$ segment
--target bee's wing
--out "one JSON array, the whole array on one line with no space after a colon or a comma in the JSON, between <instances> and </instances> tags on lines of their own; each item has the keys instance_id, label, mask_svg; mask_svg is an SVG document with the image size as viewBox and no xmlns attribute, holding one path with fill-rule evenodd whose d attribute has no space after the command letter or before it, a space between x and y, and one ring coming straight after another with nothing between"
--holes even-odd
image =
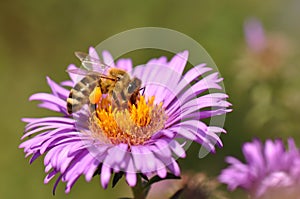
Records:
<instances>
[{"instance_id":1,"label":"bee's wing","mask_svg":"<svg viewBox=\"0 0 300 199\"><path fill-rule=\"evenodd\" d=\"M110 68L111 67L107 65L103 63L103 62L96 58L92 57L88 54L83 52L77 52L79 51L75 52L76 57L81 61L83 66L88 70L91 71L95 71L100 73L104 73L106 69Z\"/></svg>"},{"instance_id":2,"label":"bee's wing","mask_svg":"<svg viewBox=\"0 0 300 199\"><path fill-rule=\"evenodd\" d=\"M85 76L89 75L90 72L86 70L79 68L75 68L77 69L70 69L66 70L66 72L79 75Z\"/></svg>"},{"instance_id":3,"label":"bee's wing","mask_svg":"<svg viewBox=\"0 0 300 199\"><path fill-rule=\"evenodd\" d=\"M117 79L112 77L109 77L105 75L95 71L89 71L79 68L75 68L77 69L71 69L65 70L69 73L75 74L83 76L99 76L99 78L101 78L108 79L113 81L117 81Z\"/></svg>"}]
</instances>

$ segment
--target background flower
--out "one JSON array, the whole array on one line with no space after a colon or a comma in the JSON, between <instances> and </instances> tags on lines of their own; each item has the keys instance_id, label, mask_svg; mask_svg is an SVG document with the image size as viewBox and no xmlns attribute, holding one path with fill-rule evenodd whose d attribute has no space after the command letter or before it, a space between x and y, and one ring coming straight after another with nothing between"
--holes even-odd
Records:
<instances>
[{"instance_id":1,"label":"background flower","mask_svg":"<svg viewBox=\"0 0 300 199\"><path fill-rule=\"evenodd\" d=\"M230 190L234 190L238 187L244 189L254 198L298 198L299 194L300 180L299 182L300 172L300 154L298 149L295 145L294 141L291 137L288 141L288 148L285 150L284 143L278 139L274 141L268 139L264 144L260 141L256 139L243 145L243 152L246 162L245 164L233 157L227 157L225 161L229 164L229 167L223 170L219 177L220 182L227 184Z\"/></svg>"},{"instance_id":2,"label":"background flower","mask_svg":"<svg viewBox=\"0 0 300 199\"><path fill-rule=\"evenodd\" d=\"M244 25L245 42L246 46L239 51L239 55L234 64L236 75L234 79L234 91L241 99L238 105L242 108L245 106L249 109L245 115L243 121L248 124L255 120L251 127L246 130L253 132L259 132L261 128L266 128L270 134L275 134L280 135L284 132L298 132L299 128L294 125L294 118L297 118L299 113L299 107L295 102L300 96L298 85L298 80L299 73L295 70L294 59L296 48L293 42L293 38L288 37L280 31L273 31L266 29L261 21L255 18L246 19ZM291 130L286 131L286 127Z\"/></svg>"},{"instance_id":3,"label":"background flower","mask_svg":"<svg viewBox=\"0 0 300 199\"><path fill-rule=\"evenodd\" d=\"M227 199L226 194L220 190L219 186L219 182L215 179L211 179L204 173L194 173L184 172L181 179L173 180L164 180L155 184L151 187L150 192L148 196L149 199L160 199L171 198L171 197L175 198L208 199Z\"/></svg>"}]
</instances>

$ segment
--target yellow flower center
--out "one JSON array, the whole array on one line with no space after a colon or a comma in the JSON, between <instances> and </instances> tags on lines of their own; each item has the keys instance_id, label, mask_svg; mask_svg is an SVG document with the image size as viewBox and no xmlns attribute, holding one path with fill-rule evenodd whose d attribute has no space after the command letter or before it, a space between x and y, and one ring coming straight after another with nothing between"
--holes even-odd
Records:
<instances>
[{"instance_id":1,"label":"yellow flower center","mask_svg":"<svg viewBox=\"0 0 300 199\"><path fill-rule=\"evenodd\" d=\"M128 109L122 110L116 109L118 108L113 109L111 105L107 105L106 101L104 106L100 105L92 115L90 122L90 128L92 132L94 137L106 142L115 144L124 143L131 145L137 145L142 144L146 141L150 139L152 135L164 127L165 122L167 118L161 103L157 105L154 102L154 97L149 98L147 102L144 97L145 96L140 96L139 100L137 101L136 105L129 105Z\"/></svg>"}]
</instances>

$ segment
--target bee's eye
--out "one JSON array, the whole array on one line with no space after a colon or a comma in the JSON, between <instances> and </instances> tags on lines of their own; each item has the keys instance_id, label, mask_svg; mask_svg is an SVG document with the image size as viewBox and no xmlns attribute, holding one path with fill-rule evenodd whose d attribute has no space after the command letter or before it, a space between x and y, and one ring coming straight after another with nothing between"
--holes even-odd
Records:
<instances>
[{"instance_id":1,"label":"bee's eye","mask_svg":"<svg viewBox=\"0 0 300 199\"><path fill-rule=\"evenodd\" d=\"M128 93L133 93L135 89L135 87L134 83L131 83L129 84L127 89Z\"/></svg>"}]
</instances>

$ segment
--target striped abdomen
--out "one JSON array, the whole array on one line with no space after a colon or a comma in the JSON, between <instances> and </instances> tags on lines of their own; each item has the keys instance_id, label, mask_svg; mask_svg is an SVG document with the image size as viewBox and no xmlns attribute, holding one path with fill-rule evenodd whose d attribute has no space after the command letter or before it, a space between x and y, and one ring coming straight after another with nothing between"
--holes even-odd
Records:
<instances>
[{"instance_id":1,"label":"striped abdomen","mask_svg":"<svg viewBox=\"0 0 300 199\"><path fill-rule=\"evenodd\" d=\"M67 110L69 114L78 111L82 108L82 106L89 103L89 96L94 89L99 83L99 82L101 79L97 76L92 75L94 76L88 75L90 76L85 76L82 80L77 83L74 88L71 89L69 96L67 100Z\"/></svg>"}]
</instances>

